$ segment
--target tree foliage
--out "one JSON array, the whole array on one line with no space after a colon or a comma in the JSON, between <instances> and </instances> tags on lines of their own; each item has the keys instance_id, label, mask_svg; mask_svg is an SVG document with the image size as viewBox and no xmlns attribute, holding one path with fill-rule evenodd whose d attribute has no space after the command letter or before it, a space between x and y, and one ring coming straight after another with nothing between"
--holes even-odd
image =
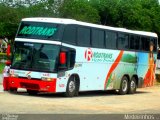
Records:
<instances>
[{"instance_id":1,"label":"tree foliage","mask_svg":"<svg viewBox=\"0 0 160 120\"><path fill-rule=\"evenodd\" d=\"M29 6L25 6L22 4L17 3L16 5L11 5L0 3L0 37L9 36L14 37L17 29L18 28L18 24L22 18L29 17L55 17L70 18L82 21L101 24L111 26L119 27L123 27L128 29L139 30L155 32L159 35L160 35L160 5L158 1L159 0L63 0L63 2L61 2L61 0L56 1L52 0L42 0L38 2L32 3L33 1L30 0Z\"/></svg>"},{"instance_id":2,"label":"tree foliage","mask_svg":"<svg viewBox=\"0 0 160 120\"><path fill-rule=\"evenodd\" d=\"M73 18L77 20L89 22L95 23L99 22L99 18L101 17L99 17L97 9L91 6L88 2L89 1L83 0L64 0L64 2L61 6L59 10L60 10L60 16L66 18Z\"/></svg>"},{"instance_id":3,"label":"tree foliage","mask_svg":"<svg viewBox=\"0 0 160 120\"><path fill-rule=\"evenodd\" d=\"M16 33L15 29L17 29L18 22L19 22L17 18L18 18L18 16L17 12L14 8L3 6L5 5L0 4L0 15L1 13L0 20L0 36L2 37L6 36L10 36Z\"/></svg>"},{"instance_id":4,"label":"tree foliage","mask_svg":"<svg viewBox=\"0 0 160 120\"><path fill-rule=\"evenodd\" d=\"M155 32L159 35L160 35L160 6L158 0L93 0L89 3L93 6L98 9L100 18L101 25L102 24L111 26L122 27L129 29L138 30L148 31Z\"/></svg>"}]
</instances>

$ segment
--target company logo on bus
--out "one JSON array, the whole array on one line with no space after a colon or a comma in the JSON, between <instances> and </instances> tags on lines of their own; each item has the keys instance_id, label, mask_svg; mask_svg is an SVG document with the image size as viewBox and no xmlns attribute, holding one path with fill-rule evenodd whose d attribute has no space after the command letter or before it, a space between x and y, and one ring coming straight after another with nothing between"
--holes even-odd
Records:
<instances>
[{"instance_id":1,"label":"company logo on bus","mask_svg":"<svg viewBox=\"0 0 160 120\"><path fill-rule=\"evenodd\" d=\"M88 62L89 61L92 59L93 55L92 51L89 47L85 52L85 58Z\"/></svg>"}]
</instances>

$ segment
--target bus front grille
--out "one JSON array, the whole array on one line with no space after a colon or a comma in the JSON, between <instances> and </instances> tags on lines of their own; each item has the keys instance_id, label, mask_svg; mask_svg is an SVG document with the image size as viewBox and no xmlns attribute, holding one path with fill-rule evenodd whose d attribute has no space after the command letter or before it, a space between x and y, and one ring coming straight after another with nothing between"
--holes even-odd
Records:
<instances>
[{"instance_id":1,"label":"bus front grille","mask_svg":"<svg viewBox=\"0 0 160 120\"><path fill-rule=\"evenodd\" d=\"M40 89L39 85L35 84L27 83L21 82L20 85L22 88L35 89Z\"/></svg>"}]
</instances>

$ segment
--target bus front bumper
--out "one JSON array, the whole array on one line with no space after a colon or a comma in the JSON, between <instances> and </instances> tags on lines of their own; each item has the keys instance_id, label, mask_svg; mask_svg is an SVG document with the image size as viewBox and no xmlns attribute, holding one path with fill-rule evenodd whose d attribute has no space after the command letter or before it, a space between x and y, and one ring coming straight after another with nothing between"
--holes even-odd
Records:
<instances>
[{"instance_id":1,"label":"bus front bumper","mask_svg":"<svg viewBox=\"0 0 160 120\"><path fill-rule=\"evenodd\" d=\"M9 77L8 82L9 88L24 88L30 90L35 90L41 92L56 92L56 79L53 79L53 81L47 81L37 80L29 79L21 78Z\"/></svg>"}]
</instances>

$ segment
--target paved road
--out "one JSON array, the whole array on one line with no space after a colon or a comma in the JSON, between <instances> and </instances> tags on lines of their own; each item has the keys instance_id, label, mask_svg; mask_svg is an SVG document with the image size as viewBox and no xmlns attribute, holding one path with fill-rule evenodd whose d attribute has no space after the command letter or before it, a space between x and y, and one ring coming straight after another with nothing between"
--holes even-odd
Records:
<instances>
[{"instance_id":1,"label":"paved road","mask_svg":"<svg viewBox=\"0 0 160 120\"><path fill-rule=\"evenodd\" d=\"M157 86L149 88L138 89L137 93L133 95L127 95L121 96L116 94L112 92L88 92L80 93L80 97L68 98L62 97L62 95L60 94L40 94L36 96L30 96L24 91L20 91L17 93L10 93L6 92L0 93L0 113L52 113L50 114L57 113L62 113L60 114L66 113L66 114L70 113L77 114L75 113L82 114L80 113L85 114L116 113L139 113L143 114L147 113L151 114L152 113L159 113L160 115L160 85L157 85Z\"/></svg>"}]
</instances>

